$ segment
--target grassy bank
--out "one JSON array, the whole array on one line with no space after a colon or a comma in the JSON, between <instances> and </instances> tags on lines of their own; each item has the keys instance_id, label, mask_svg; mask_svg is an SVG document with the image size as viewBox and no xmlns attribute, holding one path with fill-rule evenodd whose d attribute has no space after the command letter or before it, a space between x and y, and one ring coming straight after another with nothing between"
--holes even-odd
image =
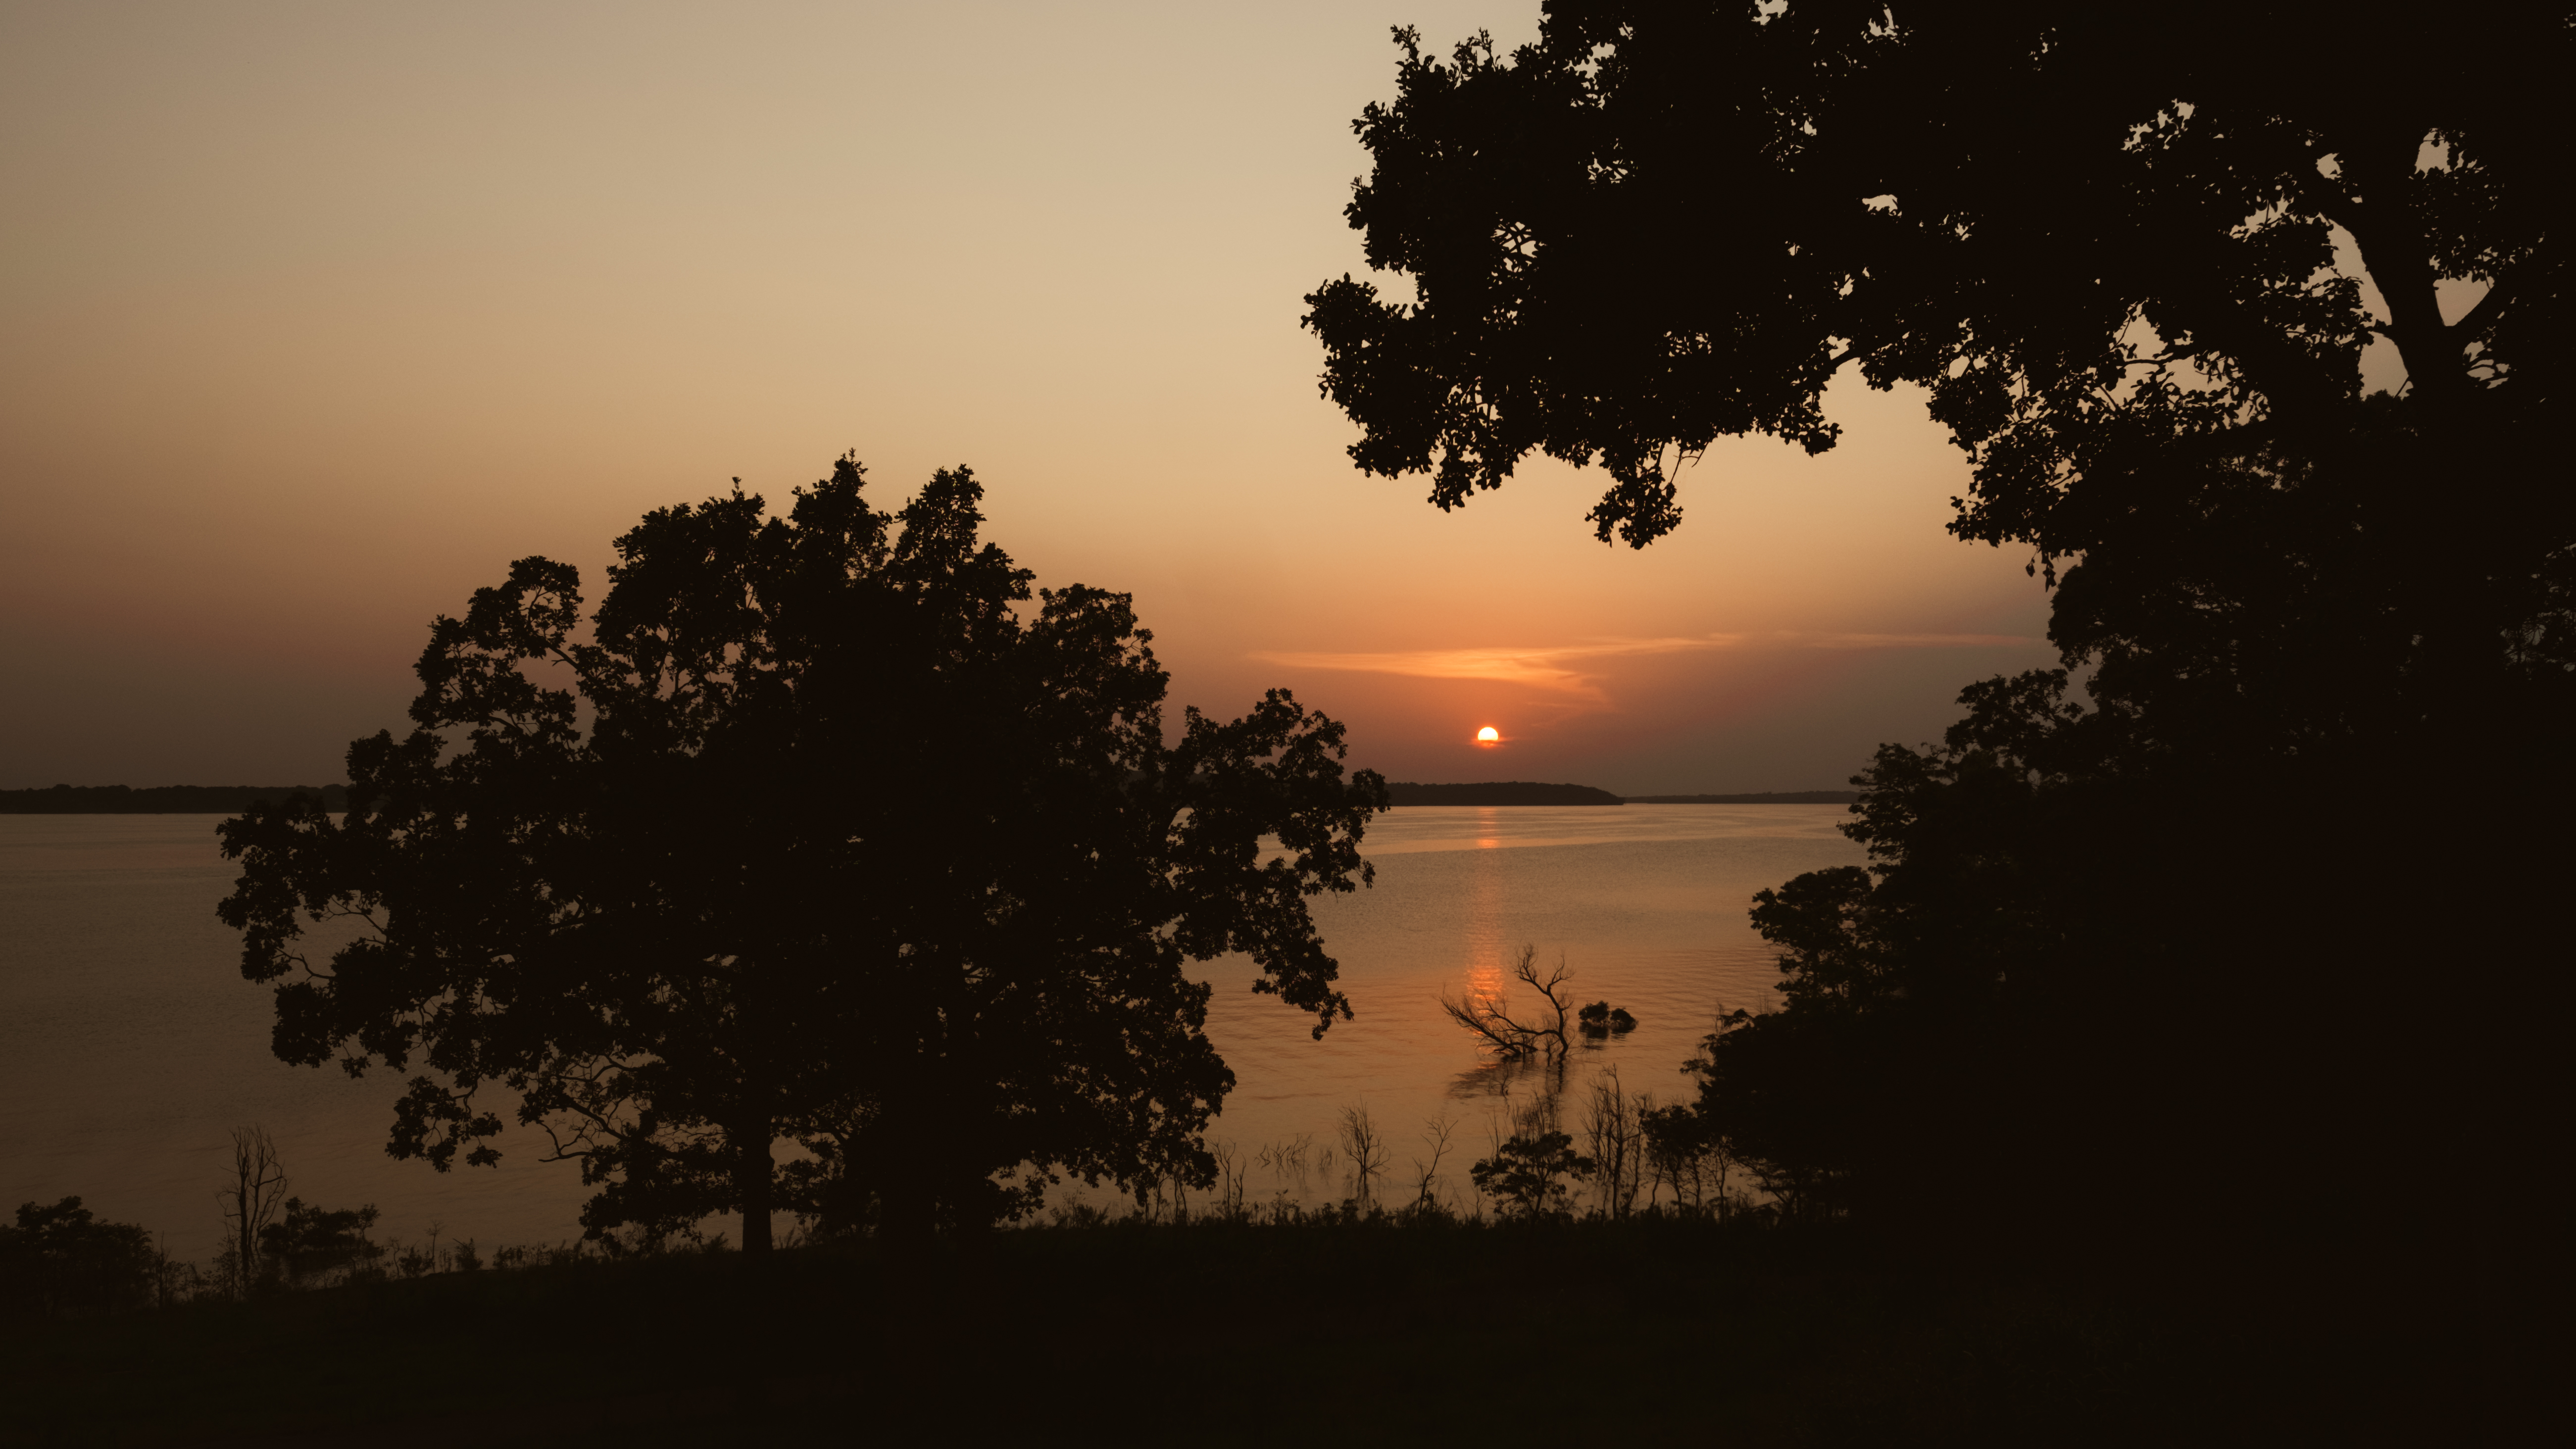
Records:
<instances>
[{"instance_id":1,"label":"grassy bank","mask_svg":"<svg viewBox=\"0 0 2576 1449\"><path fill-rule=\"evenodd\" d=\"M217 1443L725 1443L753 1436L1046 1441L1075 1434L1150 1443L1661 1442L1676 1436L1795 1443L2134 1442L2292 1437L2368 1410L2365 1365L2342 1374L2315 1344L2274 1352L2261 1333L2216 1322L2178 1327L1985 1273L1894 1271L1850 1235L1647 1221L1543 1226L1338 1224L1072 1227L1009 1232L915 1257L855 1244L783 1251L764 1264L718 1253L431 1276L8 1330L0 1428L11 1443L82 1445Z\"/></svg>"}]
</instances>

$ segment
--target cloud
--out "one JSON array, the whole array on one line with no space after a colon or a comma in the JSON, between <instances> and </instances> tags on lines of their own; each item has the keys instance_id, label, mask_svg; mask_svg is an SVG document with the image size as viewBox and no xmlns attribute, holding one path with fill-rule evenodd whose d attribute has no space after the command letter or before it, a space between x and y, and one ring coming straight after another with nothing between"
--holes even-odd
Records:
<instances>
[{"instance_id":1,"label":"cloud","mask_svg":"<svg viewBox=\"0 0 2576 1449\"><path fill-rule=\"evenodd\" d=\"M1884 648L2012 647L2037 644L2045 641L2031 637L1982 634L1901 634L1842 633L1836 634L1788 635L1782 637L1805 647L1838 650Z\"/></svg>"},{"instance_id":2,"label":"cloud","mask_svg":"<svg viewBox=\"0 0 2576 1449\"><path fill-rule=\"evenodd\" d=\"M1737 634L1679 638L1607 640L1572 645L1532 648L1497 647L1385 652L1256 652L1253 659L1294 668L1397 674L1416 678L1489 680L1519 684L1603 701L1593 675L1568 667L1569 660L1702 651L1733 647L1745 638Z\"/></svg>"},{"instance_id":3,"label":"cloud","mask_svg":"<svg viewBox=\"0 0 2576 1449\"><path fill-rule=\"evenodd\" d=\"M1416 678L1499 681L1549 691L1594 704L1607 704L1596 674L1574 667L1575 661L1759 647L1846 650L1900 648L2015 647L2043 642L2029 637L1985 634L1779 633L1765 635L1728 634L1638 639L1598 639L1584 643L1541 647L1488 647L1382 652L1255 652L1250 658L1292 668L1392 674Z\"/></svg>"}]
</instances>

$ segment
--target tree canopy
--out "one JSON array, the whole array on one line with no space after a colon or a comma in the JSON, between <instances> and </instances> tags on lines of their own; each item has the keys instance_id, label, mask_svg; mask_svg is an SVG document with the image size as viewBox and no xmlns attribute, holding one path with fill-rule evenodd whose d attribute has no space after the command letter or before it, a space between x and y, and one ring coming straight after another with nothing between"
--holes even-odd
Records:
<instances>
[{"instance_id":1,"label":"tree canopy","mask_svg":"<svg viewBox=\"0 0 2576 1449\"><path fill-rule=\"evenodd\" d=\"M161 1293L165 1263L148 1230L139 1225L98 1221L77 1195L47 1206L30 1201L17 1207L14 1224L0 1224L0 1321L23 1316L51 1318L125 1310L152 1304Z\"/></svg>"},{"instance_id":2,"label":"tree canopy","mask_svg":"<svg viewBox=\"0 0 2576 1449\"><path fill-rule=\"evenodd\" d=\"M1371 879L1357 846L1384 782L1342 770L1343 729L1277 690L1231 723L1188 710L1172 743L1161 711L1167 681L1125 596L1078 584L1031 594L1031 574L981 537L980 488L967 470L944 471L897 513L871 508L853 458L775 517L744 492L656 511L618 541L609 592L586 622L575 569L532 557L431 630L410 732L351 745L351 811L338 821L307 800L256 807L221 830L244 874L221 914L244 933L244 975L277 985L276 1053L289 1062L411 1073L388 1147L397 1156L492 1164L509 1104L600 1187L584 1223L664 1228L739 1209L748 1246L766 1247L773 1209L913 1230L1015 1215L1065 1172L1127 1184L1213 1178L1200 1133L1233 1082L1201 1030L1209 991L1183 965L1238 950L1259 964L1257 985L1326 1027L1351 1013L1306 901ZM306 954L305 928L327 919L356 934L322 962Z\"/></svg>"},{"instance_id":3,"label":"tree canopy","mask_svg":"<svg viewBox=\"0 0 2576 1449\"><path fill-rule=\"evenodd\" d=\"M2571 44L2560 7L2485 7L2445 18L2436 54L2393 57L2388 37L2333 7L2181 4L2085 10L2013 0L1979 6L1814 0L1764 4L1549 0L1539 40L1507 56L1481 35L1439 59L1403 30L1397 94L1355 123L1374 163L1346 210L1373 266L1411 279L1411 302L1345 276L1307 299L1328 357L1323 389L1364 428L1352 457L1372 473L1430 472L1442 508L1501 484L1531 451L1609 470L1595 528L1641 547L1679 525L1676 466L1720 437L1764 432L1821 451L1838 436L1818 399L1846 364L1877 386L1917 382L1976 467L1958 531L2063 558L2096 546L2139 481L2118 477L2162 444L2198 460L2250 460L2358 398L2362 347L2383 336L2403 354L2414 397L2491 413L2563 393L2564 282L2545 240L2568 178L2549 108ZM2484 289L2464 315L2444 320L2442 283Z\"/></svg>"},{"instance_id":4,"label":"tree canopy","mask_svg":"<svg viewBox=\"0 0 2576 1449\"><path fill-rule=\"evenodd\" d=\"M1372 266L1410 280L1409 301L1345 276L1308 298L1328 395L1362 428L1353 460L1384 476L1427 472L1443 509L1501 485L1532 452L1608 470L1595 532L1642 548L1681 523L1678 471L1720 437L1764 433L1820 452L1837 440L1822 395L1846 366L1874 387L1918 386L1971 465L1953 532L2025 548L2055 593L2051 632L2065 667L1976 684L1942 744L1879 750L1849 829L1873 865L1806 875L1756 899L1754 923L1781 953L1785 1009L1729 1018L1698 1062L1700 1125L1810 1206L1924 1221L1967 1210L2015 1225L2123 1222L2104 1242L2172 1241L2210 1183L2240 1218L2321 1240L2388 1230L2406 1215L2362 1209L2346 1174L2386 1142L2476 1161L2489 1182L2529 1181L2564 1074L2541 1026L2565 1006L2553 916L2517 886L2576 867L2559 825L2576 796L2562 741L2576 716L2576 497L2564 485L2566 155L2555 110L2576 34L2565 6L2481 6L2404 36L2334 7L1552 1L1537 41L1506 56L1481 35L1440 58L1403 30L1396 96L1356 122L1374 165L1347 208ZM2361 363L2370 346L2394 348L2405 383L2371 393Z\"/></svg>"}]
</instances>

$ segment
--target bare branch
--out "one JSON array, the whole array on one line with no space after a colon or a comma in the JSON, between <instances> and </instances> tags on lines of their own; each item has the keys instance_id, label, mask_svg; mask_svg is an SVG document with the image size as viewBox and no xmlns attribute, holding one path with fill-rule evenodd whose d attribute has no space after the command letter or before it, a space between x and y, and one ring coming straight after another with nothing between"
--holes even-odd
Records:
<instances>
[{"instance_id":1,"label":"bare branch","mask_svg":"<svg viewBox=\"0 0 2576 1449\"><path fill-rule=\"evenodd\" d=\"M1562 960L1544 974L1535 966L1535 945L1525 945L1514 968L1514 978L1536 990L1547 1005L1544 1014L1525 1021L1513 1016L1498 996L1452 998L1444 993L1439 1001L1446 1015L1478 1036L1480 1046L1508 1059L1563 1056L1570 1047L1567 1025L1572 1014L1561 989L1573 976Z\"/></svg>"}]
</instances>

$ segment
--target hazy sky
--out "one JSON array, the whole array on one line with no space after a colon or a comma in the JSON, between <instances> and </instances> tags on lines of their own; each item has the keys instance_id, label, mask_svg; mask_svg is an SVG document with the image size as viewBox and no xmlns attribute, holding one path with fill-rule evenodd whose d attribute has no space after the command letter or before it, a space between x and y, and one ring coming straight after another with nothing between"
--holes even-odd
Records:
<instances>
[{"instance_id":1,"label":"hazy sky","mask_svg":"<svg viewBox=\"0 0 2576 1449\"><path fill-rule=\"evenodd\" d=\"M1182 702L1232 716L1275 683L1350 723L1355 759L1404 780L1567 779L1630 792L1834 787L1881 741L1935 736L1968 679L2045 663L2045 599L2017 555L1954 542L1940 530L1967 472L1912 394L1832 393L1846 441L1820 460L1759 440L1719 448L1685 479L1683 530L1641 553L1596 544L1582 518L1604 480L1548 463L1453 515L1424 504L1426 481L1362 479L1343 456L1353 430L1315 391L1321 351L1297 325L1303 293L1361 262L1339 211L1365 161L1348 121L1394 87L1389 25L1413 23L1441 45L1484 26L1509 45L1534 32L1537 0L1226 5L17 4L0 7L0 642L0 785L316 782L339 778L347 740L401 722L426 624L531 552L576 561L596 584L608 541L647 509L744 484L778 502L855 448L890 505L943 465L969 463L988 484L989 534L1047 582L1132 589Z\"/></svg>"}]
</instances>

